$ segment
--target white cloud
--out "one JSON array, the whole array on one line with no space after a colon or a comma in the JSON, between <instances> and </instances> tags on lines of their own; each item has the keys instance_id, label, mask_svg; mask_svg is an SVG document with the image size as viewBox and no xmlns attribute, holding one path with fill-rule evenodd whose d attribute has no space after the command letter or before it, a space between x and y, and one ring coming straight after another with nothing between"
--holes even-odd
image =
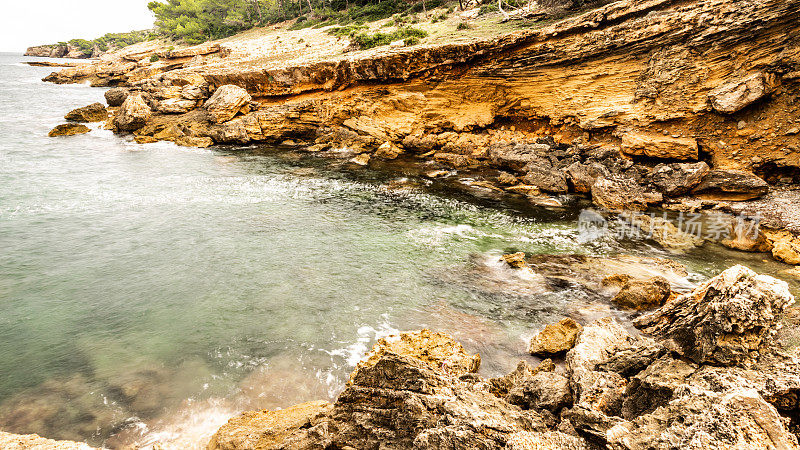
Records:
<instances>
[{"instance_id":1,"label":"white cloud","mask_svg":"<svg viewBox=\"0 0 800 450\"><path fill-rule=\"evenodd\" d=\"M153 16L147 8L148 0L4 0L0 16L0 52L23 52L28 46L54 43L75 38L93 39L109 32L121 32L152 28Z\"/></svg>"}]
</instances>

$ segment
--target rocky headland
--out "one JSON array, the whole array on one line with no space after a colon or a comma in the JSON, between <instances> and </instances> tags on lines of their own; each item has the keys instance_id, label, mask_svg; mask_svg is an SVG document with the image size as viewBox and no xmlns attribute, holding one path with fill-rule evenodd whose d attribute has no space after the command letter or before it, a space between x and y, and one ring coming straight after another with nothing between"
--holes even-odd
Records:
<instances>
[{"instance_id":1,"label":"rocky headland","mask_svg":"<svg viewBox=\"0 0 800 450\"><path fill-rule=\"evenodd\" d=\"M712 242L737 250L764 253L787 265L781 276L800 276L800 121L800 0L621 0L509 33L360 51L353 50L347 41L316 29L244 35L189 47L170 48L154 40L102 55L99 60L53 73L45 81L107 86L106 105L96 104L70 112L56 135L84 132L76 123L97 122L142 144L164 140L191 147L261 143L278 145L367 166L381 160L405 159L431 179L470 175L471 186L524 198L536 205L557 209L574 198L588 198L603 216L619 215L666 249L679 253ZM632 325L619 317L581 323L570 317L546 328L531 341L529 352L545 359L535 366L523 361L513 373L497 378L479 377L480 356L470 354L446 334L423 330L381 339L354 371L345 389L333 403L320 400L275 411L253 411L234 418L214 435L208 449L327 448L776 448L798 448L800 360L786 349L782 325L794 299L785 282L736 265L688 292L673 292L672 277L683 268L662 261L648 278L633 277L613 262L576 256L557 258L512 254L503 259L514 270L531 272L550 288L566 278L634 316ZM725 236L703 237L660 216L663 211L720 219Z\"/></svg>"}]
</instances>

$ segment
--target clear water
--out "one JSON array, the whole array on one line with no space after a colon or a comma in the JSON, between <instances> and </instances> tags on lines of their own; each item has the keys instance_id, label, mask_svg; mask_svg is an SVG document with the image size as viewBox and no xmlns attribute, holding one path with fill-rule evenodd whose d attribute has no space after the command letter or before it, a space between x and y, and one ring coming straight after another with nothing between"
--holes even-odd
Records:
<instances>
[{"instance_id":1,"label":"clear water","mask_svg":"<svg viewBox=\"0 0 800 450\"><path fill-rule=\"evenodd\" d=\"M495 281L514 281L496 258L504 252L614 254L620 252L659 255L663 252L643 242L612 242L586 247L576 241L576 210L546 211L483 195L475 197L446 185L425 183L399 163L380 170L358 169L338 161L261 147L242 149L185 149L164 142L141 146L96 127L87 135L49 139L46 134L69 109L102 100L103 89L75 85L57 86L38 81L52 69L25 66L20 55L0 55L0 429L89 442L110 447L161 440L177 448L195 448L229 417L242 409L283 407L301 401L335 396L360 357L379 336L398 330L430 327L456 335L470 350L482 353L485 375L504 373L526 356L524 337L539 325L577 311L600 314L616 312L590 306L579 291L518 292ZM709 247L677 258L689 266L695 282L741 260L769 273L782 266L749 255Z\"/></svg>"}]
</instances>

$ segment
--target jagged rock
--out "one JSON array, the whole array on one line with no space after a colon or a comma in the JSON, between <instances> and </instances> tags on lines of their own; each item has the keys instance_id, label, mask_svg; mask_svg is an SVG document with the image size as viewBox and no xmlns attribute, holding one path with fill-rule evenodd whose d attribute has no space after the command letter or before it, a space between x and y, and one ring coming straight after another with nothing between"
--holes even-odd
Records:
<instances>
[{"instance_id":1,"label":"jagged rock","mask_svg":"<svg viewBox=\"0 0 800 450\"><path fill-rule=\"evenodd\" d=\"M125 88L119 87L109 89L109 90L105 92L104 96L108 105L112 107L116 107L121 106L129 94L129 90Z\"/></svg>"},{"instance_id":2,"label":"jagged rock","mask_svg":"<svg viewBox=\"0 0 800 450\"><path fill-rule=\"evenodd\" d=\"M528 265L525 259L526 256L524 252L518 252L516 253L503 255L502 260L506 262L510 267L517 269L527 267Z\"/></svg>"},{"instance_id":3,"label":"jagged rock","mask_svg":"<svg viewBox=\"0 0 800 450\"><path fill-rule=\"evenodd\" d=\"M615 303L624 308L638 310L649 309L661 306L670 297L671 289L669 282L664 278L659 276L644 280L634 280L628 281L616 295L613 299Z\"/></svg>"},{"instance_id":4,"label":"jagged rock","mask_svg":"<svg viewBox=\"0 0 800 450\"><path fill-rule=\"evenodd\" d=\"M557 413L563 408L571 406L573 400L569 380L565 377L557 373L549 372L540 372L525 379L516 386L510 389L506 399L509 403L520 406L524 409L540 409L547 410L553 413Z\"/></svg>"},{"instance_id":5,"label":"jagged rock","mask_svg":"<svg viewBox=\"0 0 800 450\"><path fill-rule=\"evenodd\" d=\"M676 389L685 383L688 378L697 370L697 366L669 356L664 356L651 364L645 369L631 378L625 392L625 399L623 403L621 412L623 417L630 420L653 411L657 408L666 404L672 397Z\"/></svg>"},{"instance_id":6,"label":"jagged rock","mask_svg":"<svg viewBox=\"0 0 800 450\"><path fill-rule=\"evenodd\" d=\"M778 85L778 79L774 74L758 72L741 79L732 81L724 84L709 92L708 97L712 107L720 113L729 114L736 113L773 92Z\"/></svg>"},{"instance_id":7,"label":"jagged rock","mask_svg":"<svg viewBox=\"0 0 800 450\"><path fill-rule=\"evenodd\" d=\"M371 158L369 154L367 153L361 153L350 159L349 162L356 164L360 166L367 166Z\"/></svg>"},{"instance_id":8,"label":"jagged rock","mask_svg":"<svg viewBox=\"0 0 800 450\"><path fill-rule=\"evenodd\" d=\"M607 415L614 415L618 414L622 404L622 398L626 385L625 379L617 373L595 371L597 365L605 361L618 350L632 343L633 339L621 325L612 318L604 318L584 327L578 336L575 346L568 352L566 357L567 369L574 398L575 404L593 409Z\"/></svg>"},{"instance_id":9,"label":"jagged rock","mask_svg":"<svg viewBox=\"0 0 800 450\"><path fill-rule=\"evenodd\" d=\"M527 165L531 163L538 165L545 164L549 166L546 156L551 147L546 144L531 144L510 143L506 144L500 144L491 146L488 151L490 161L497 166L511 169L517 171L521 170Z\"/></svg>"},{"instance_id":10,"label":"jagged rock","mask_svg":"<svg viewBox=\"0 0 800 450\"><path fill-rule=\"evenodd\" d=\"M643 338L638 340L632 345L627 346L617 351L608 359L597 366L597 370L620 373L625 379L637 374L646 368L667 351L663 345L650 339Z\"/></svg>"},{"instance_id":11,"label":"jagged rock","mask_svg":"<svg viewBox=\"0 0 800 450\"><path fill-rule=\"evenodd\" d=\"M744 266L737 265L726 270L689 293L669 302L659 309L636 319L633 324L645 332L660 339L665 339L670 349L696 362L729 365L740 363L768 344L775 329L779 313L795 301L786 283L766 275L759 275Z\"/></svg>"},{"instance_id":12,"label":"jagged rock","mask_svg":"<svg viewBox=\"0 0 800 450\"><path fill-rule=\"evenodd\" d=\"M737 201L748 200L760 197L769 192L769 186L764 180L749 172L738 170L711 170L703 179L698 186L691 191L693 195L705 199L728 201Z\"/></svg>"},{"instance_id":13,"label":"jagged rock","mask_svg":"<svg viewBox=\"0 0 800 450\"><path fill-rule=\"evenodd\" d=\"M214 144L213 140L207 137L185 136L181 136L174 140L175 144L185 147L207 148Z\"/></svg>"},{"instance_id":14,"label":"jagged rock","mask_svg":"<svg viewBox=\"0 0 800 450\"><path fill-rule=\"evenodd\" d=\"M157 110L162 113L167 114L183 114L195 108L197 103L195 100L191 100L178 97L158 101L157 106Z\"/></svg>"},{"instance_id":15,"label":"jagged rock","mask_svg":"<svg viewBox=\"0 0 800 450\"><path fill-rule=\"evenodd\" d=\"M387 141L380 145L375 152L374 156L385 159L395 159L402 153L402 149L401 149L392 143Z\"/></svg>"},{"instance_id":16,"label":"jagged rock","mask_svg":"<svg viewBox=\"0 0 800 450\"><path fill-rule=\"evenodd\" d=\"M491 393L498 397L505 398L508 394L510 390L520 385L526 380L541 372L551 372L555 371L555 365L550 359L546 359L534 368L528 363L524 361L520 361L514 371L501 377L490 378L488 381Z\"/></svg>"},{"instance_id":17,"label":"jagged rock","mask_svg":"<svg viewBox=\"0 0 800 450\"><path fill-rule=\"evenodd\" d=\"M51 130L48 134L49 137L64 136L69 136L88 133L90 129L84 125L75 123L65 123L57 126Z\"/></svg>"},{"instance_id":18,"label":"jagged rock","mask_svg":"<svg viewBox=\"0 0 800 450\"><path fill-rule=\"evenodd\" d=\"M522 179L524 183L534 186L543 191L551 193L567 193L568 187L565 175L559 170L552 167L530 163L523 169L527 172Z\"/></svg>"},{"instance_id":19,"label":"jagged rock","mask_svg":"<svg viewBox=\"0 0 800 450\"><path fill-rule=\"evenodd\" d=\"M216 123L221 123L226 122L232 119L238 114L248 107L249 103L252 99L250 95L245 89L234 85L223 85L216 89L212 96L208 99L204 105L212 121Z\"/></svg>"},{"instance_id":20,"label":"jagged rock","mask_svg":"<svg viewBox=\"0 0 800 450\"><path fill-rule=\"evenodd\" d=\"M699 155L697 141L693 138L676 138L660 134L637 131L626 132L622 137L621 149L624 153L630 155L641 155L666 159L689 160L697 160Z\"/></svg>"},{"instance_id":21,"label":"jagged rock","mask_svg":"<svg viewBox=\"0 0 800 450\"><path fill-rule=\"evenodd\" d=\"M646 192L642 186L630 179L612 175L611 177L599 177L596 182L592 185L591 192L593 202L599 206L610 211L641 210L646 209L648 205L662 201L662 197L660 193L654 193Z\"/></svg>"},{"instance_id":22,"label":"jagged rock","mask_svg":"<svg viewBox=\"0 0 800 450\"><path fill-rule=\"evenodd\" d=\"M446 334L423 329L415 332L406 332L380 339L373 347L367 357L358 364L354 374L361 369L374 365L383 355L390 353L406 357L410 357L427 365L433 370L444 370L449 374L455 376L478 372L480 365L480 355L469 355L461 345Z\"/></svg>"},{"instance_id":23,"label":"jagged rock","mask_svg":"<svg viewBox=\"0 0 800 450\"><path fill-rule=\"evenodd\" d=\"M22 435L13 434L0 431L0 448L7 450L92 450L95 448L83 443L68 441L59 441L47 439L34 434Z\"/></svg>"},{"instance_id":24,"label":"jagged rock","mask_svg":"<svg viewBox=\"0 0 800 450\"><path fill-rule=\"evenodd\" d=\"M789 432L782 418L773 406L766 402L755 390L741 387L720 392L716 392L689 385L683 385L678 388L670 402L651 413L639 417L629 422L622 422L607 430L608 448L623 449L656 448L662 449L709 448L746 449L798 449L797 438Z\"/></svg>"},{"instance_id":25,"label":"jagged rock","mask_svg":"<svg viewBox=\"0 0 800 450\"><path fill-rule=\"evenodd\" d=\"M673 197L683 195L695 188L710 171L708 164L704 162L686 163L660 164L655 167L651 173L650 182L661 192L667 196Z\"/></svg>"},{"instance_id":26,"label":"jagged rock","mask_svg":"<svg viewBox=\"0 0 800 450\"><path fill-rule=\"evenodd\" d=\"M312 401L276 411L270 411L266 410L245 412L238 416L232 418L212 436L207 446L207 450L264 449L279 448L285 439L302 428L307 427L318 417L330 412L332 405L326 401Z\"/></svg>"},{"instance_id":27,"label":"jagged rock","mask_svg":"<svg viewBox=\"0 0 800 450\"><path fill-rule=\"evenodd\" d=\"M585 441L577 437L559 432L549 431L547 432L522 432L516 433L508 440L506 449L510 450L588 450L589 448Z\"/></svg>"},{"instance_id":28,"label":"jagged rock","mask_svg":"<svg viewBox=\"0 0 800 450\"><path fill-rule=\"evenodd\" d=\"M94 103L87 106L75 109L65 115L65 119L67 120L79 122L99 122L107 120L108 115L105 107L100 103Z\"/></svg>"},{"instance_id":29,"label":"jagged rock","mask_svg":"<svg viewBox=\"0 0 800 450\"><path fill-rule=\"evenodd\" d=\"M595 162L586 163L574 162L565 169L567 179L572 186L575 192L584 193L590 193L592 187L599 177L608 177L610 173L602 164Z\"/></svg>"},{"instance_id":30,"label":"jagged rock","mask_svg":"<svg viewBox=\"0 0 800 450\"><path fill-rule=\"evenodd\" d=\"M764 234L767 247L770 247L774 258L785 263L793 265L800 265L800 238L789 231L784 231L764 230Z\"/></svg>"},{"instance_id":31,"label":"jagged rock","mask_svg":"<svg viewBox=\"0 0 800 450\"><path fill-rule=\"evenodd\" d=\"M150 108L140 94L132 94L127 97L120 108L115 114L113 121L114 125L121 131L134 131L145 126L152 113Z\"/></svg>"},{"instance_id":32,"label":"jagged rock","mask_svg":"<svg viewBox=\"0 0 800 450\"><path fill-rule=\"evenodd\" d=\"M553 355L565 352L571 349L575 344L578 335L582 328L577 322L570 318L564 318L557 323L547 325L544 329L531 339L528 350L532 355Z\"/></svg>"}]
</instances>

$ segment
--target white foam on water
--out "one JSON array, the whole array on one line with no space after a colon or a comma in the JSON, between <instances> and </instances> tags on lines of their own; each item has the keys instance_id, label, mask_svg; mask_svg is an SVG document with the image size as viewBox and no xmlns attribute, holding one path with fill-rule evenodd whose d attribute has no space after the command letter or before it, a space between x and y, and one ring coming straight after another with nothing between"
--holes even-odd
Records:
<instances>
[{"instance_id":1,"label":"white foam on water","mask_svg":"<svg viewBox=\"0 0 800 450\"><path fill-rule=\"evenodd\" d=\"M379 339L393 334L397 334L399 330L395 328L390 324L388 314L383 314L379 323L374 327L369 325L365 325L358 328L356 341L345 347L328 351L322 350L333 356L338 356L344 358L345 362L348 367L354 367L364 358L372 344Z\"/></svg>"},{"instance_id":2,"label":"white foam on water","mask_svg":"<svg viewBox=\"0 0 800 450\"><path fill-rule=\"evenodd\" d=\"M232 417L238 413L228 400L217 398L210 399L198 402L187 401L185 406L179 411L172 413L167 417L149 425L139 421L134 425L141 436L135 443L136 448L143 450L154 450L205 449L212 435Z\"/></svg>"}]
</instances>

